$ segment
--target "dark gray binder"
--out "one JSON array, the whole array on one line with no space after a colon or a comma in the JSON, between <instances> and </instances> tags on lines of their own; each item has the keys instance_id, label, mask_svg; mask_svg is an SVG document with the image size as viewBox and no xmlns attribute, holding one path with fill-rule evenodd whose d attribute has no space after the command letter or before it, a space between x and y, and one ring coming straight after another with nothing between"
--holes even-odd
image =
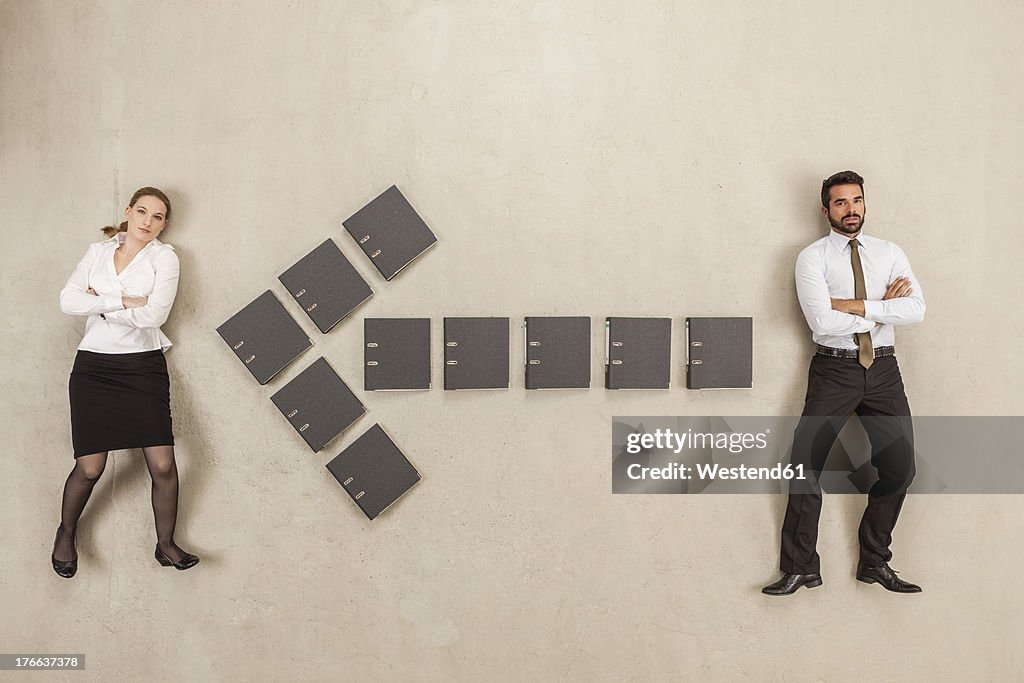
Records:
<instances>
[{"instance_id":1,"label":"dark gray binder","mask_svg":"<svg viewBox=\"0 0 1024 683\"><path fill-rule=\"evenodd\" d=\"M437 241L436 236L415 211L396 186L392 186L344 222L343 226L356 241L385 279L389 281L411 262Z\"/></svg>"},{"instance_id":2,"label":"dark gray binder","mask_svg":"<svg viewBox=\"0 0 1024 683\"><path fill-rule=\"evenodd\" d=\"M325 465L370 520L374 519L421 479L420 475L379 424L376 424Z\"/></svg>"},{"instance_id":3,"label":"dark gray binder","mask_svg":"<svg viewBox=\"0 0 1024 683\"><path fill-rule=\"evenodd\" d=\"M272 401L314 452L319 451L366 412L363 405L322 356L295 377L271 397Z\"/></svg>"},{"instance_id":4,"label":"dark gray binder","mask_svg":"<svg viewBox=\"0 0 1024 683\"><path fill-rule=\"evenodd\" d=\"M692 317L686 319L687 389L724 388L752 388L752 317Z\"/></svg>"},{"instance_id":5,"label":"dark gray binder","mask_svg":"<svg viewBox=\"0 0 1024 683\"><path fill-rule=\"evenodd\" d=\"M365 318L364 323L364 389L368 391L385 390L421 390L430 389L430 318L399 319L395 318Z\"/></svg>"},{"instance_id":6,"label":"dark gray binder","mask_svg":"<svg viewBox=\"0 0 1024 683\"><path fill-rule=\"evenodd\" d=\"M606 320L606 389L667 389L670 385L671 318L640 318L610 317Z\"/></svg>"},{"instance_id":7,"label":"dark gray binder","mask_svg":"<svg viewBox=\"0 0 1024 683\"><path fill-rule=\"evenodd\" d=\"M267 290L216 330L261 385L265 384L303 352L312 346L311 341L271 291Z\"/></svg>"},{"instance_id":8,"label":"dark gray binder","mask_svg":"<svg viewBox=\"0 0 1024 683\"><path fill-rule=\"evenodd\" d=\"M444 319L444 390L501 388L506 390L509 386L509 317L453 317Z\"/></svg>"},{"instance_id":9,"label":"dark gray binder","mask_svg":"<svg viewBox=\"0 0 1024 683\"><path fill-rule=\"evenodd\" d=\"M358 306L372 296L373 291L340 250L334 241L329 238L279 276L280 281L321 331L327 333Z\"/></svg>"},{"instance_id":10,"label":"dark gray binder","mask_svg":"<svg viewBox=\"0 0 1024 683\"><path fill-rule=\"evenodd\" d=\"M525 383L526 389L590 388L590 344L591 321L589 317L525 317Z\"/></svg>"}]
</instances>

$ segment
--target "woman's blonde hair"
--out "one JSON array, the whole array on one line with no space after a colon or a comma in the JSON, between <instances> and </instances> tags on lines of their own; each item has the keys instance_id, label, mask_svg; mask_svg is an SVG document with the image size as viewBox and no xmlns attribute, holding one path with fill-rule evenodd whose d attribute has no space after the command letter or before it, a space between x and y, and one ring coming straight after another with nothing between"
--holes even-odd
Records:
<instances>
[{"instance_id":1,"label":"woman's blonde hair","mask_svg":"<svg viewBox=\"0 0 1024 683\"><path fill-rule=\"evenodd\" d=\"M129 208L133 207L140 198L146 196L153 196L163 202L166 208L165 219L165 224L170 221L171 213L171 204L165 193L159 189L154 187L144 187L137 190L132 196L128 205ZM127 221L122 221L119 226L107 226L101 229L106 237L112 237L119 233L127 231Z\"/></svg>"}]
</instances>

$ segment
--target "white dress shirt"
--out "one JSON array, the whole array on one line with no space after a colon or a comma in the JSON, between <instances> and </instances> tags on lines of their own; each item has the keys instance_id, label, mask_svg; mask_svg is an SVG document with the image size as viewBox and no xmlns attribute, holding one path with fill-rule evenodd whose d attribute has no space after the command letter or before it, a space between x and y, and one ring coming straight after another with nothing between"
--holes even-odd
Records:
<instances>
[{"instance_id":1,"label":"white dress shirt","mask_svg":"<svg viewBox=\"0 0 1024 683\"><path fill-rule=\"evenodd\" d=\"M854 333L870 331L873 347L892 346L895 341L894 326L921 322L926 308L922 290L903 251L893 243L861 233L857 237L866 290L865 313L864 317L831 309L831 299L856 299L851 256L850 239L831 230L828 235L806 247L797 258L795 273L797 293L801 308L817 344L834 348L857 349ZM888 286L900 276L909 278L912 292L909 296L882 301Z\"/></svg>"},{"instance_id":2,"label":"white dress shirt","mask_svg":"<svg viewBox=\"0 0 1024 683\"><path fill-rule=\"evenodd\" d=\"M114 253L126 236L123 232L107 240L91 244L60 293L60 308L66 314L87 316L85 334L77 349L109 354L130 353L154 350L166 351L172 344L159 328L168 317L176 295L179 276L179 260L172 246L155 239L148 243L118 275L115 268ZM121 296L149 297L145 306L124 309ZM87 292L91 287L96 295Z\"/></svg>"}]
</instances>

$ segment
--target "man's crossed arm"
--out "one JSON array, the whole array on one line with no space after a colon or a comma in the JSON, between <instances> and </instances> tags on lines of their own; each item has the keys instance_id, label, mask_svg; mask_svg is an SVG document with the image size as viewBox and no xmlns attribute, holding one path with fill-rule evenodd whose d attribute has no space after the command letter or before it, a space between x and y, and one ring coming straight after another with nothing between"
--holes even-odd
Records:
<instances>
[{"instance_id":1,"label":"man's crossed arm","mask_svg":"<svg viewBox=\"0 0 1024 683\"><path fill-rule=\"evenodd\" d=\"M831 305L832 309L840 312L849 313L863 317L866 315L864 300L856 299L839 299L831 298ZM893 299L909 296L913 291L909 277L900 276L896 278L889 286L885 294L882 299L883 301Z\"/></svg>"}]
</instances>

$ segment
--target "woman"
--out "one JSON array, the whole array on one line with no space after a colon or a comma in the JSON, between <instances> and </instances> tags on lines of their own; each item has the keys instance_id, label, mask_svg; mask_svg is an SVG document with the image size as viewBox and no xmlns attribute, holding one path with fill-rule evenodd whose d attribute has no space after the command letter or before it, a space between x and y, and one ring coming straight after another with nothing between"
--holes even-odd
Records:
<instances>
[{"instance_id":1,"label":"woman","mask_svg":"<svg viewBox=\"0 0 1024 683\"><path fill-rule=\"evenodd\" d=\"M61 521L56 534L52 556L53 569L62 577L71 578L77 571L76 529L79 519L111 450L142 448L152 480L152 500L157 536L155 559L162 565L184 570L194 566L200 559L180 549L173 541L177 512L178 480L173 450L168 377L164 353L172 344L160 329L169 314L176 295L180 263L172 247L157 240L169 221L172 207L166 195L157 188L143 187L133 194L120 227L102 229L108 240L92 244L59 295L63 313L88 316L70 378L69 387L75 465L66 482L63 495Z\"/></svg>"}]
</instances>

